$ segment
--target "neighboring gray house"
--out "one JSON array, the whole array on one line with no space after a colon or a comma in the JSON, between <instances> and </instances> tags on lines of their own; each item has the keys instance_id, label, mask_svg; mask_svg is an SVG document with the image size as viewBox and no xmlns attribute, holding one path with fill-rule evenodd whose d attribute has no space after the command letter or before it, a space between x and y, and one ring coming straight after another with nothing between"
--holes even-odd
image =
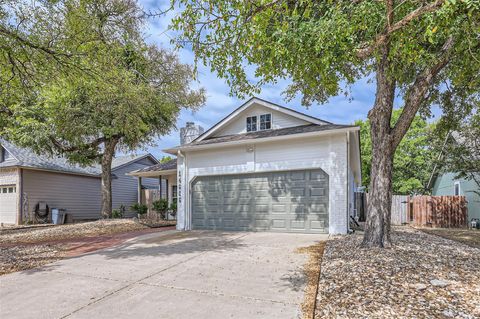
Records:
<instances>
[{"instance_id":1,"label":"neighboring gray house","mask_svg":"<svg viewBox=\"0 0 480 319\"><path fill-rule=\"evenodd\" d=\"M0 223L15 224L21 223L23 218L32 213L39 202L46 202L49 208L64 208L72 220L89 220L101 218L101 196L100 187L101 183L99 166L85 167L70 164L63 158L38 155L28 149L18 147L4 140L0 140ZM112 165L113 182L112 180L113 208L117 208L122 204L128 207L137 201L138 186L136 178L126 175L127 172L157 164L159 162L150 154L133 156L119 156L114 159ZM158 179L145 178L142 182L143 187L152 188L158 188Z\"/></svg>"}]
</instances>

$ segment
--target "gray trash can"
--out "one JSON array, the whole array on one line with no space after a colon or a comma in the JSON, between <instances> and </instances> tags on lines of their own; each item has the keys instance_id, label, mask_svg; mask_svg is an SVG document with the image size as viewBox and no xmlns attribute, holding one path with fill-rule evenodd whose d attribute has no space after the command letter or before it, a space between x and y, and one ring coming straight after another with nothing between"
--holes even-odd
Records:
<instances>
[{"instance_id":1,"label":"gray trash can","mask_svg":"<svg viewBox=\"0 0 480 319\"><path fill-rule=\"evenodd\" d=\"M52 208L51 212L52 220L53 224L60 225L60 224L64 224L65 218L65 211L64 209Z\"/></svg>"}]
</instances>

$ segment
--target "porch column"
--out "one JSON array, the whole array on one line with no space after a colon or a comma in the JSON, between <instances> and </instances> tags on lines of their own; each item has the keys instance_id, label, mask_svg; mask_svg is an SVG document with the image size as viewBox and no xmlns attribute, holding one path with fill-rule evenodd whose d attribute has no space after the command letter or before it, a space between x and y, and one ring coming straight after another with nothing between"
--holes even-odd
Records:
<instances>
[{"instance_id":1,"label":"porch column","mask_svg":"<svg viewBox=\"0 0 480 319\"><path fill-rule=\"evenodd\" d=\"M165 179L166 183L166 196L167 204L170 205L169 200L169 190L168 181L168 177ZM169 214L167 209L166 220L168 220L168 216Z\"/></svg>"},{"instance_id":2,"label":"porch column","mask_svg":"<svg viewBox=\"0 0 480 319\"><path fill-rule=\"evenodd\" d=\"M161 200L162 198L162 177L160 174L159 179L159 190L160 194L159 196Z\"/></svg>"},{"instance_id":3,"label":"porch column","mask_svg":"<svg viewBox=\"0 0 480 319\"><path fill-rule=\"evenodd\" d=\"M141 204L142 202L142 177L139 176L138 179L138 204Z\"/></svg>"}]
</instances>

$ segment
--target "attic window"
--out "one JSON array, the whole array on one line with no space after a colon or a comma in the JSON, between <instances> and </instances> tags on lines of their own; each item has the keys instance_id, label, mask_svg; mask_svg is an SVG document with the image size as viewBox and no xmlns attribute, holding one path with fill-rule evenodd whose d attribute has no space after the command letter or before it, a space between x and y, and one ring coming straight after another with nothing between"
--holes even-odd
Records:
<instances>
[{"instance_id":1,"label":"attic window","mask_svg":"<svg viewBox=\"0 0 480 319\"><path fill-rule=\"evenodd\" d=\"M257 131L257 118L256 116L246 117L246 128L247 132L250 132Z\"/></svg>"},{"instance_id":2,"label":"attic window","mask_svg":"<svg viewBox=\"0 0 480 319\"><path fill-rule=\"evenodd\" d=\"M271 129L271 114L262 114L264 115L260 115L260 130L266 130Z\"/></svg>"},{"instance_id":3,"label":"attic window","mask_svg":"<svg viewBox=\"0 0 480 319\"><path fill-rule=\"evenodd\" d=\"M456 196L460 196L460 184L459 182L455 182L454 185L454 195Z\"/></svg>"}]
</instances>

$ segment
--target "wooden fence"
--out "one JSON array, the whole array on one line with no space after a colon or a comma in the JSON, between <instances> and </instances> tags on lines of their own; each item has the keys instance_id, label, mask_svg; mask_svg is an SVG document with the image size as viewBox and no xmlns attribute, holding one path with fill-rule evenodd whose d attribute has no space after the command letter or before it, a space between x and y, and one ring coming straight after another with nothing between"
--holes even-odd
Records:
<instances>
[{"instance_id":1,"label":"wooden fence","mask_svg":"<svg viewBox=\"0 0 480 319\"><path fill-rule=\"evenodd\" d=\"M467 227L467 202L465 196L416 196L411 199L411 206L410 206L412 219L411 224L416 226L448 228L453 227Z\"/></svg>"},{"instance_id":2,"label":"wooden fence","mask_svg":"<svg viewBox=\"0 0 480 319\"><path fill-rule=\"evenodd\" d=\"M409 222L408 213L408 206L409 196L405 195L392 195L391 216L391 225L401 225L405 224ZM356 193L357 211L360 217L360 221L365 221L366 215L366 210L368 199L368 193ZM365 194L366 195L362 198L361 194Z\"/></svg>"}]
</instances>

